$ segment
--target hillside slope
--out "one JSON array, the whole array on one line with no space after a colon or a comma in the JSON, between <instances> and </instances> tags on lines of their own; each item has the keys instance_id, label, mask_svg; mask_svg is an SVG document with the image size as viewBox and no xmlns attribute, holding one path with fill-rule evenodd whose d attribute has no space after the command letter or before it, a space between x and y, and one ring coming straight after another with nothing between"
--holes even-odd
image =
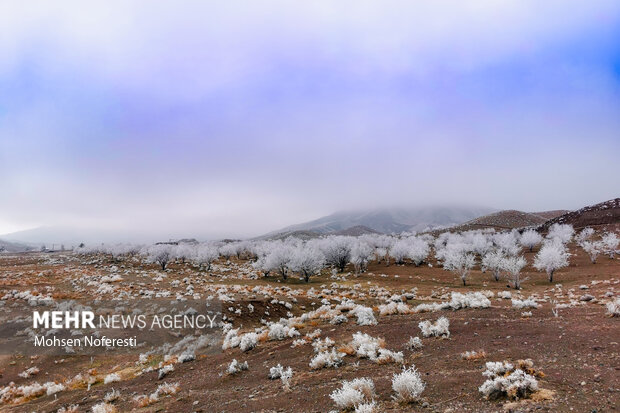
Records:
<instances>
[{"instance_id":1,"label":"hillside slope","mask_svg":"<svg viewBox=\"0 0 620 413\"><path fill-rule=\"evenodd\" d=\"M563 224L572 224L576 229L588 226L615 225L620 225L620 198L616 198L593 205L587 206L575 211L568 212L558 217L549 220L540 226L543 231L547 230L550 226L556 223Z\"/></svg>"}]
</instances>

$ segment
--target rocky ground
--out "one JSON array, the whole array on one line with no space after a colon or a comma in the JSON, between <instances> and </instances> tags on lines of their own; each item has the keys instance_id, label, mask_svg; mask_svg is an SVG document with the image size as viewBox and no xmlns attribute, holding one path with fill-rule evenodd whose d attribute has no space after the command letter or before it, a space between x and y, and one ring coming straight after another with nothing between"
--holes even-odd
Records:
<instances>
[{"instance_id":1,"label":"rocky ground","mask_svg":"<svg viewBox=\"0 0 620 413\"><path fill-rule=\"evenodd\" d=\"M326 303L333 308L346 297L373 310L377 325L358 325L349 313L347 323L333 325L328 319L312 318L295 324L301 336L275 340L261 340L250 352L232 348L185 363L164 362L164 354L152 356L140 363L137 355L31 357L8 353L0 357L0 410L8 412L55 412L76 404L75 411L91 411L113 388L121 393L111 404L117 411L234 412L325 412L338 409L329 396L345 380L362 377L374 379L376 411L481 412L511 411L588 412L609 412L618 410L620 397L620 319L607 315L605 305L620 294L620 260L602 257L593 265L580 248L572 246L571 266L557 272L554 285L529 265L524 272L522 291L509 290L505 281L494 282L490 274L474 270L464 287L455 276L430 262L431 266L371 264L367 273L357 276L351 273L335 274L327 270L307 283L291 278L284 283L276 276L262 277L244 260L218 261L209 273L178 261L163 272L135 257L117 262L106 256L79 256L72 253L32 253L0 255L0 297L14 290L60 299L132 297L138 299L138 290L150 290L150 299L161 293L186 294L190 283L192 294L201 297L225 294L224 313L241 334L261 325L261 320L272 321L300 316ZM404 366L415 365L427 385L419 401L404 405L393 399L392 376L403 368L399 362L380 363L348 353L339 368L310 369L309 363L315 353L310 342L293 347L293 341L312 334L335 341L335 348L344 349L358 330L384 340L384 348L403 353ZM523 400L486 400L477 389L486 380L482 375L486 361L513 361L531 358L542 390ZM380 315L379 307L395 295L403 298L408 307L450 301L451 292L483 292L490 298L490 307ZM435 321L441 316L448 317L450 336L422 338L423 348L412 350L404 346L410 337L420 336L419 321ZM14 387L47 382L63 383L64 390L20 399L5 396L12 381ZM288 389L278 380L268 379L269 368L279 364L292 367L293 375ZM513 298L534 298L539 308L514 308L511 299L497 297L502 291L510 291ZM162 383L178 384L178 389L167 394L162 389L151 402L140 402L136 397L153 394ZM225 373L232 359L248 363L249 369L232 376ZM175 368L159 381L157 367L171 363ZM464 359L462 353L473 350L485 356ZM105 377L116 372L121 380L104 384ZM18 375L34 366L39 371L27 378ZM524 253L531 266L534 252ZM4 306L16 298L3 298ZM90 379L75 380L77 374Z\"/></svg>"}]
</instances>

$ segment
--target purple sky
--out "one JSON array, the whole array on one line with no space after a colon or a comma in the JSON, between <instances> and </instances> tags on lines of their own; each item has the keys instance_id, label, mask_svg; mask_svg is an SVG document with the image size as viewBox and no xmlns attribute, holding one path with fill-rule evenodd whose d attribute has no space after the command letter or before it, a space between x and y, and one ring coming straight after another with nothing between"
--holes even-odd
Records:
<instances>
[{"instance_id":1,"label":"purple sky","mask_svg":"<svg viewBox=\"0 0 620 413\"><path fill-rule=\"evenodd\" d=\"M78 1L4 2L0 4L0 234L43 225L55 225L125 231L154 231L172 235L189 234L206 237L255 235L342 209L388 205L433 204L469 204L526 210L573 209L620 195L620 7L619 1L495 1L369 2L359 1L244 1L210 2L110 1L84 4Z\"/></svg>"}]
</instances>

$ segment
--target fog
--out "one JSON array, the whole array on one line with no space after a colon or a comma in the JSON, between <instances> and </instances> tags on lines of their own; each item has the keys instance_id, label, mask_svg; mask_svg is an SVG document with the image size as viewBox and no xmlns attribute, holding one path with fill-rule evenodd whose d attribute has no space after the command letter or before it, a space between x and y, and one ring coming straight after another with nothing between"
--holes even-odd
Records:
<instances>
[{"instance_id":1,"label":"fog","mask_svg":"<svg viewBox=\"0 0 620 413\"><path fill-rule=\"evenodd\" d=\"M578 208L620 195L620 48L620 3L613 1L523 1L433 2L424 6L414 2L324 2L244 1L216 5L206 2L103 2L85 7L78 1L42 2L0 4L0 234L42 226L76 228L124 238L253 236L340 210L413 205L478 205L493 208L531 211Z\"/></svg>"}]
</instances>

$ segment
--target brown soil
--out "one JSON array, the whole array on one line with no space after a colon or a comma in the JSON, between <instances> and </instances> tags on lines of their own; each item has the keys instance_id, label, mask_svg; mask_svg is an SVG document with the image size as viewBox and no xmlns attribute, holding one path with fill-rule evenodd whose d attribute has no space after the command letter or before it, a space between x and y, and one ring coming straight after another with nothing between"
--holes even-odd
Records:
<instances>
[{"instance_id":1,"label":"brown soil","mask_svg":"<svg viewBox=\"0 0 620 413\"><path fill-rule=\"evenodd\" d=\"M547 300L539 309L521 310L512 308L510 300L492 299L492 308L385 316L376 315L379 322L377 326L358 326L352 321L338 326L313 322L301 329L302 335L317 328L340 345L347 343L357 330L385 339L387 349L404 351L407 365L415 364L427 385L420 403L404 406L392 401L391 376L401 370L397 364L380 364L347 356L342 368L313 371L307 366L314 352L309 344L291 348L292 339L276 342L262 342L253 350L243 354L238 348L199 358L192 362L175 365L175 370L162 381L157 380L157 371L111 384L96 384L89 391L83 388L62 391L54 396L43 396L20 405L0 405L2 412L54 412L64 405L79 404L80 411L89 411L112 388L120 390L122 398L114 403L119 411L170 412L325 412L337 409L328 395L345 380L360 377L372 377L376 387L378 411L479 412L515 411L582 412L612 412L620 408L620 319L607 316L603 304L607 290L619 294L620 260L600 256L598 264L591 264L582 250L572 246L571 265L555 275L565 295L572 288L577 297L583 293L578 286L589 285L587 292L597 299L573 308L560 309L557 318L552 312L552 304ZM496 293L507 290L505 281L493 282L490 274L473 271L465 288L454 275L437 267L389 266L373 263L366 274L336 283L347 285L359 284L366 289L369 282L397 293L417 287L419 297L437 296L445 292L490 290ZM81 274L102 271L96 264L85 264L69 254L46 254L31 253L0 257L0 295L7 290L43 289L54 285L61 296L76 296L68 280ZM6 356L0 358L0 386L55 380L63 381L91 368L103 373L132 368L137 356L49 357L32 360L28 357ZM539 394L536 400L487 402L476 389L485 381L481 374L486 361L517 360L531 358L537 370L544 372L539 385L549 392ZM434 320L443 315L450 320L450 339L423 338L424 347L418 351L404 350L404 344L409 338L420 334L417 324L422 320ZM307 284L291 278L286 284L274 277L251 280L228 279L217 282L228 285L236 284L319 289L334 282L326 272ZM545 276L528 266L524 272L522 295L555 296ZM180 392L140 409L132 399L135 395L152 393L161 382L180 382ZM268 369L278 363L294 368L291 391L285 391L279 380L268 380ZM245 306L251 302L262 317L267 305L265 298L239 294L234 307ZM233 377L223 373L233 358L248 362L249 370ZM297 315L318 305L320 300L300 297L291 312ZM170 281L187 277L189 265L173 264L168 275ZM475 360L462 360L461 352L484 349L487 358ZM18 373L35 364L42 372L29 379L19 378ZM243 318L244 329L259 323L257 319ZM276 320L286 315L271 308L270 319ZM524 254L531 265L535 251ZM365 305L375 305L381 302L369 298ZM522 317L522 311L532 311L532 317ZM60 262L51 264L46 257L55 257ZM208 278L204 273L193 276ZM132 262L123 265L140 266Z\"/></svg>"}]
</instances>

